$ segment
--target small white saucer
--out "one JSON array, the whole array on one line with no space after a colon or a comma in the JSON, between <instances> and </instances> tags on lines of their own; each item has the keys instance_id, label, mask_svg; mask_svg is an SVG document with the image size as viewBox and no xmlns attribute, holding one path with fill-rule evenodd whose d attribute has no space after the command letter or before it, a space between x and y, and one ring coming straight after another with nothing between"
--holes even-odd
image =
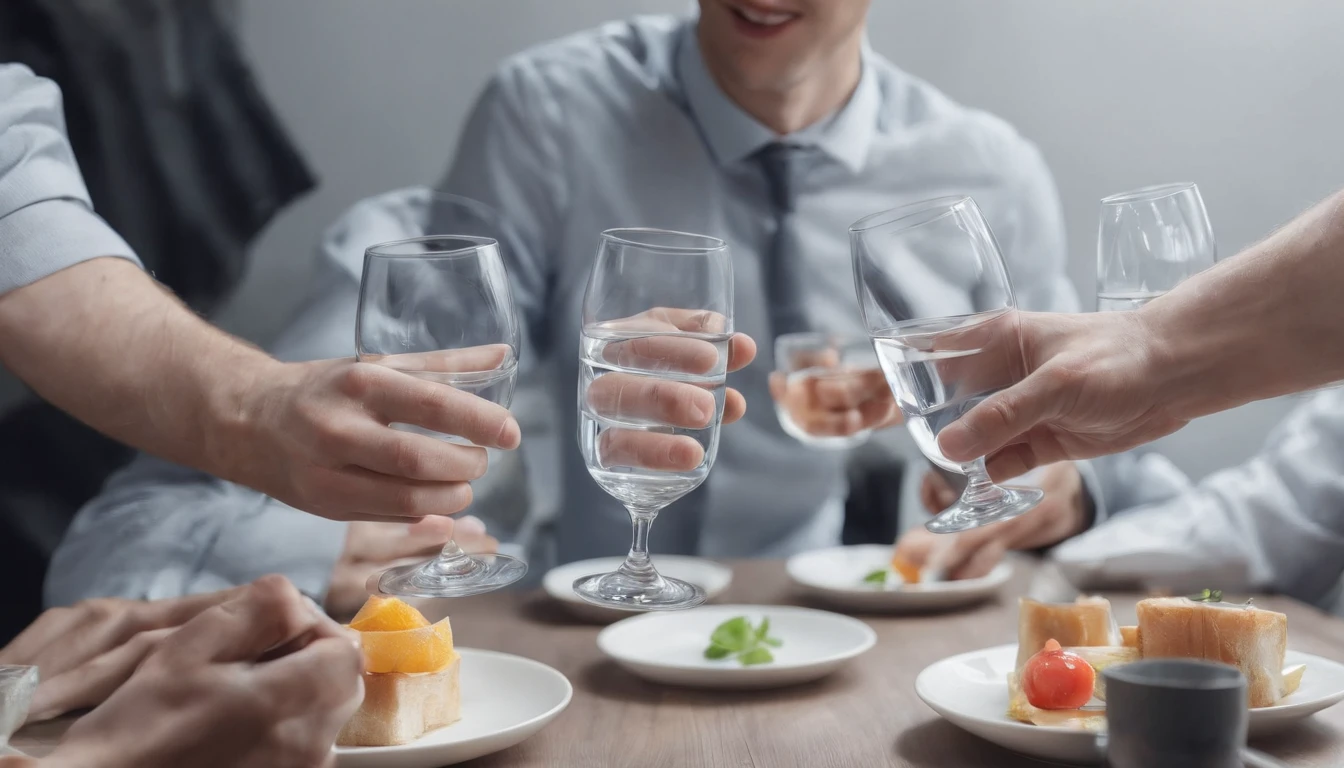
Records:
<instances>
[{"instance_id":1,"label":"small white saucer","mask_svg":"<svg viewBox=\"0 0 1344 768\"><path fill-rule=\"evenodd\" d=\"M886 545L854 545L828 548L801 553L788 559L786 569L790 578L808 594L836 607L854 611L887 612L943 610L974 604L993 597L1012 576L1012 566L1006 562L999 563L987 576L973 579L881 586L864 583L864 576L876 569L888 568L893 547Z\"/></svg>"},{"instance_id":2,"label":"small white saucer","mask_svg":"<svg viewBox=\"0 0 1344 768\"><path fill-rule=\"evenodd\" d=\"M686 611L644 614L612 624L601 632L597 640L600 650L627 670L651 681L681 686L722 689L760 689L799 684L824 677L875 645L876 634L866 623L850 617L819 610L787 606L743 605L702 606ZM744 667L735 659L711 660L704 657L713 630L724 621L743 615L756 626L764 616L770 618L770 635L782 641L781 647L771 649L774 662Z\"/></svg>"},{"instance_id":3,"label":"small white saucer","mask_svg":"<svg viewBox=\"0 0 1344 768\"><path fill-rule=\"evenodd\" d=\"M604 623L630 616L631 612L587 603L573 592L573 583L582 577L612 572L622 564L623 558L611 557L578 561L559 566L547 572L543 580L543 589L552 597L564 603L576 615L587 620ZM652 561L656 569L662 574L702 587L711 602L731 584L732 570L726 566L704 558L670 555L653 555Z\"/></svg>"}]
</instances>

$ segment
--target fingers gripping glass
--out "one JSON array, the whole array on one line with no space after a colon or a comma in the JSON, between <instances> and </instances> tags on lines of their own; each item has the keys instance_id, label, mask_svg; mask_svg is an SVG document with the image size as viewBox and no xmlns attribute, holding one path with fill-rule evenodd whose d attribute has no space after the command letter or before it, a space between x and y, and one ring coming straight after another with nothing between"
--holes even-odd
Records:
<instances>
[{"instance_id":1,"label":"fingers gripping glass","mask_svg":"<svg viewBox=\"0 0 1344 768\"><path fill-rule=\"evenodd\" d=\"M647 551L650 529L659 512L703 483L713 465L718 448L733 318L732 269L726 244L713 237L651 229L617 229L603 233L584 296L578 391L579 441L587 468L600 487L627 507L633 526L633 543L624 563L616 571L575 581L575 593L590 603L632 610L685 609L704 602L706 595L700 587L658 574Z\"/></svg>"},{"instance_id":2,"label":"fingers gripping glass","mask_svg":"<svg viewBox=\"0 0 1344 768\"><path fill-rule=\"evenodd\" d=\"M1014 296L1007 269L991 231L971 197L953 197L925 201L867 217L850 228L851 252L859 304L880 364L915 441L927 458L941 468L967 477L966 487L958 501L926 525L934 533L951 533L1017 517L1037 505L1044 495L1039 489L997 486L988 477L983 458L964 464L948 460L937 446L937 433L984 399L1024 378L1025 366Z\"/></svg>"},{"instance_id":3,"label":"fingers gripping glass","mask_svg":"<svg viewBox=\"0 0 1344 768\"><path fill-rule=\"evenodd\" d=\"M515 310L497 238L464 233L500 231L492 212L475 201L440 194L432 199L428 226L465 234L432 235L372 246L365 253L356 324L356 347L359 360L390 367L415 377L449 386L508 408L513 395L517 369L518 335ZM378 590L386 594L421 597L460 597L495 590L519 580L527 571L524 561L503 555L469 555L451 540L432 561L388 569L378 579ZM461 445L471 445L464 438L396 422L391 427Z\"/></svg>"}]
</instances>

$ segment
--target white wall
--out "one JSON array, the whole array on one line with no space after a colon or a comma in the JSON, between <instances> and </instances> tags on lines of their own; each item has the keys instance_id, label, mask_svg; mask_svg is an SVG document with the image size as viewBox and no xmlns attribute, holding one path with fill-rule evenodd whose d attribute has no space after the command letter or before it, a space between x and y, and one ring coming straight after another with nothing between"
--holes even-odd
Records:
<instances>
[{"instance_id":1,"label":"white wall","mask_svg":"<svg viewBox=\"0 0 1344 768\"><path fill-rule=\"evenodd\" d=\"M905 68L939 85L956 98L1006 116L1041 146L1057 177L1066 211L1073 262L1070 271L1088 307L1092 303L1096 202L1102 195L1153 182L1197 180L1204 193L1222 253L1231 254L1344 182L1344 150L1338 138L1344 125L1344 74L1335 31L1344 28L1344 4L1322 0L1131 0L1107 3L1070 0L874 0L870 37L875 48ZM249 337L265 342L278 330L302 293L317 232L357 198L401 185L433 181L444 168L456 140L458 125L479 86L503 57L526 46L609 19L641 12L686 10L685 0L243 0L242 36L264 86L323 181L320 190L285 213L261 239L248 281L220 322ZM1247 457L1289 403L1264 403L1203 421L1164 442L1165 450L1196 476Z\"/></svg>"}]
</instances>

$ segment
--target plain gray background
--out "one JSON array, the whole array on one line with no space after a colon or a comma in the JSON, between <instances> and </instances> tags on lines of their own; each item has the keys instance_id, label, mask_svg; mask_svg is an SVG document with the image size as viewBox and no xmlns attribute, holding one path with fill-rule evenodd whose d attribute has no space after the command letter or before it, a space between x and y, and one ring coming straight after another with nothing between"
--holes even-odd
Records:
<instances>
[{"instance_id":1,"label":"plain gray background","mask_svg":"<svg viewBox=\"0 0 1344 768\"><path fill-rule=\"evenodd\" d=\"M874 49L960 100L1004 116L1041 147L1056 176L1065 207L1072 260L1070 271L1087 308L1093 307L1097 200L1106 194L1153 183L1190 180L1202 187L1222 256L1233 254L1344 182L1344 75L1337 31L1344 28L1344 3L1321 0L1126 0L1120 3L1067 0L873 0L869 36ZM460 123L482 83L505 56L538 42L638 12L686 12L686 0L241 0L240 34L264 88L320 178L320 189L285 212L260 239L246 283L218 320L227 328L264 344L284 325L303 293L318 233L359 197L438 178L453 151ZM1161 444L1179 465L1197 477L1252 455L1269 426L1291 405L1291 399L1252 406L1203 420Z\"/></svg>"}]
</instances>

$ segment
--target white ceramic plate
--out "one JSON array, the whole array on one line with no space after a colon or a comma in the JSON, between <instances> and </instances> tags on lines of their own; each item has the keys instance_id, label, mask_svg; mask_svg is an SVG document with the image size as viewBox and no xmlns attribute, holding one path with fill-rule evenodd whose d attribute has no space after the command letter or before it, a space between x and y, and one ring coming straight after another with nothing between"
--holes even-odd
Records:
<instances>
[{"instance_id":1,"label":"white ceramic plate","mask_svg":"<svg viewBox=\"0 0 1344 768\"><path fill-rule=\"evenodd\" d=\"M550 570L543 579L543 588L552 597L564 603L577 615L592 621L608 622L631 615L630 611L603 607L586 602L575 594L572 586L575 581L586 576L611 572L621 565L623 558L611 557L586 560L566 564ZM713 600L728 587L732 579L732 569L713 561L694 557L668 555L653 555L653 564L661 574L697 585L705 589L709 600Z\"/></svg>"},{"instance_id":2,"label":"white ceramic plate","mask_svg":"<svg viewBox=\"0 0 1344 768\"><path fill-rule=\"evenodd\" d=\"M881 612L940 610L964 606L985 600L996 594L1012 575L1012 566L1006 562L1000 563L986 576L975 579L893 586L878 588L863 582L863 577L875 569L888 567L892 548L886 545L857 545L828 548L801 553L790 558L785 565L789 577L806 592L834 606L847 610Z\"/></svg>"},{"instance_id":3,"label":"white ceramic plate","mask_svg":"<svg viewBox=\"0 0 1344 768\"><path fill-rule=\"evenodd\" d=\"M1015 665L1017 645L1009 644L954 656L932 664L921 672L916 681L916 692L930 707L952 723L978 736L1015 752L1049 760L1078 763L1098 763L1095 734L1054 727L1033 726L1007 718L1008 691L1006 678ZM1344 699L1344 664L1301 652L1287 651L1286 665L1307 664L1300 689L1275 706L1251 710L1249 721L1251 737L1272 734Z\"/></svg>"},{"instance_id":4,"label":"white ceramic plate","mask_svg":"<svg viewBox=\"0 0 1344 768\"><path fill-rule=\"evenodd\" d=\"M561 713L569 703L573 690L565 676L551 667L523 657L490 651L461 648L462 719L406 745L385 747L339 747L335 749L338 768L436 768L459 763L509 748L529 738Z\"/></svg>"},{"instance_id":5,"label":"white ceramic plate","mask_svg":"<svg viewBox=\"0 0 1344 768\"><path fill-rule=\"evenodd\" d=\"M873 647L877 634L866 624L854 618L813 609L786 606L728 605L700 607L686 611L650 613L619 621L598 634L598 648L626 669L654 682L693 687L727 689L762 689L797 684L821 678ZM744 667L734 659L710 660L703 657L712 632L721 622L744 615L755 625L764 617L771 619L770 635L782 640L782 646L771 651L776 660L770 663Z\"/></svg>"}]
</instances>

